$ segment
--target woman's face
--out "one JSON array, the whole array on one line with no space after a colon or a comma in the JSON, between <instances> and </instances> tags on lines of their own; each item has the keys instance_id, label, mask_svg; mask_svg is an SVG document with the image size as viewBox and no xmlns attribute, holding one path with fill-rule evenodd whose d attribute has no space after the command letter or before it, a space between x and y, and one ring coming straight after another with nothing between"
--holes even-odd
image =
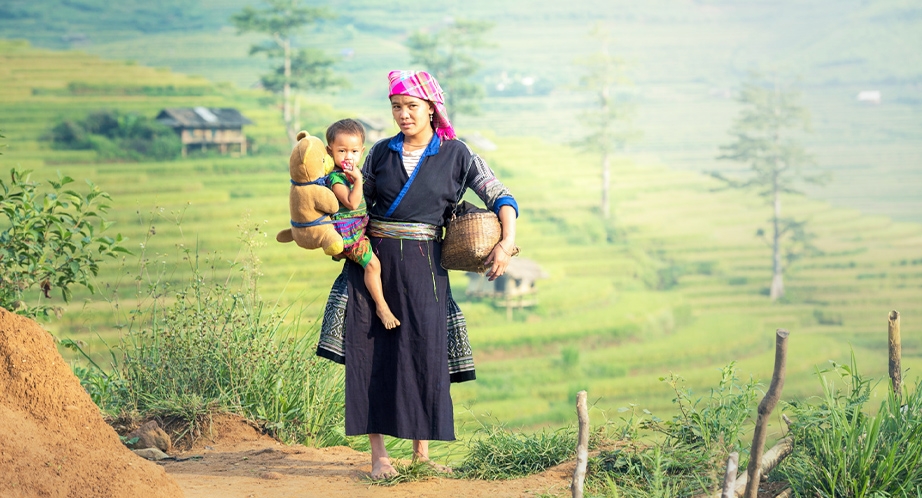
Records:
<instances>
[{"instance_id":1,"label":"woman's face","mask_svg":"<svg viewBox=\"0 0 922 498\"><path fill-rule=\"evenodd\" d=\"M432 106L429 102L415 97L404 95L395 95L390 98L392 106L392 114L395 121L404 134L406 138L415 138L426 139L431 138L432 129L430 124L432 115L434 111Z\"/></svg>"}]
</instances>

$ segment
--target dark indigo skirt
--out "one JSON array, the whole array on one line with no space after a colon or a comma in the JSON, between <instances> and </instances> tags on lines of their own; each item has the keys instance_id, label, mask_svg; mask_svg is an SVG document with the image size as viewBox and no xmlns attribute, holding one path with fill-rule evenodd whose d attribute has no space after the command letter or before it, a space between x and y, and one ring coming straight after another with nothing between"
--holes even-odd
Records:
<instances>
[{"instance_id":1,"label":"dark indigo skirt","mask_svg":"<svg viewBox=\"0 0 922 498\"><path fill-rule=\"evenodd\" d=\"M384 296L391 310L402 324L397 328L387 331L375 314L374 304L364 284L362 268L357 265L348 272L348 304L345 319L345 425L347 436L378 433L405 439L450 441L455 439L447 350L447 329L448 275L439 263L441 246L439 242L371 238L373 248L381 263Z\"/></svg>"}]
</instances>

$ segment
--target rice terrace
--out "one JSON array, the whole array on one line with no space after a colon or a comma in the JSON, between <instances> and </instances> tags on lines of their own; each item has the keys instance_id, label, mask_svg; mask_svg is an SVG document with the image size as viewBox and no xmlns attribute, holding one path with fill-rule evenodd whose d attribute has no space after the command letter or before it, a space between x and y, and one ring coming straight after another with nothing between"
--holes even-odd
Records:
<instances>
[{"instance_id":1,"label":"rice terrace","mask_svg":"<svg viewBox=\"0 0 922 498\"><path fill-rule=\"evenodd\" d=\"M539 0L499 6L494 2L257 1L123 2L115 7L99 0L58 3L11 0L0 7L0 497L65 496L322 496L851 497L922 497L922 334L922 8L910 2L674 0L569 4ZM366 147L399 131L388 112L387 75L392 69L431 69L451 62L468 65L452 95L455 129L516 196L519 275L494 288L475 275L451 271L452 294L464 312L478 379L451 386L457 442L431 442L432 465L414 460L411 441L386 438L398 475L373 481L368 437L344 435L344 367L315 356L325 303L342 265L319 252L276 242L276 232L290 227L288 162L293 129L321 137L333 121L352 116L366 124ZM292 32L292 76L287 94L280 48L265 31L243 29L246 11L275 5L323 8Z\"/></svg>"}]
</instances>

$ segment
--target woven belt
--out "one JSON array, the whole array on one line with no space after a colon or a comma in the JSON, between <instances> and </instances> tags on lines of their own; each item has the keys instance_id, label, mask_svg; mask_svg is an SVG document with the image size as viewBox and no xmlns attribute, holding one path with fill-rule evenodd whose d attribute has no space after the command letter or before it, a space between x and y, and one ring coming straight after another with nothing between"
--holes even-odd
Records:
<instances>
[{"instance_id":1,"label":"woven belt","mask_svg":"<svg viewBox=\"0 0 922 498\"><path fill-rule=\"evenodd\" d=\"M371 219L366 229L366 234L371 237L416 240L436 240L440 238L441 232L441 228L435 225L425 223L393 222Z\"/></svg>"}]
</instances>

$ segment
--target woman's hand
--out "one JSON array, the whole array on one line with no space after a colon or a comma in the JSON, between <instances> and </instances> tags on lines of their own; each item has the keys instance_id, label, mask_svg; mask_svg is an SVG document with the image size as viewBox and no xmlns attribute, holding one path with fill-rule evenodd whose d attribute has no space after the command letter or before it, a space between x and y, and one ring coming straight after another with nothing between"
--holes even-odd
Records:
<instances>
[{"instance_id":1,"label":"woman's hand","mask_svg":"<svg viewBox=\"0 0 922 498\"><path fill-rule=\"evenodd\" d=\"M502 225L502 237L499 243L496 244L484 262L485 266L489 265L490 269L486 272L486 277L491 281L504 274L511 259L515 253L516 213L513 207L508 205L503 205L498 212L498 217Z\"/></svg>"},{"instance_id":2,"label":"woman's hand","mask_svg":"<svg viewBox=\"0 0 922 498\"><path fill-rule=\"evenodd\" d=\"M505 273L507 267L513 256L515 249L515 245L503 241L496 244L491 252L485 260L484 265L489 265L490 267L486 274L487 278L492 281Z\"/></svg>"}]
</instances>

